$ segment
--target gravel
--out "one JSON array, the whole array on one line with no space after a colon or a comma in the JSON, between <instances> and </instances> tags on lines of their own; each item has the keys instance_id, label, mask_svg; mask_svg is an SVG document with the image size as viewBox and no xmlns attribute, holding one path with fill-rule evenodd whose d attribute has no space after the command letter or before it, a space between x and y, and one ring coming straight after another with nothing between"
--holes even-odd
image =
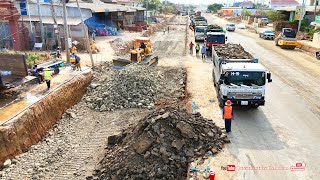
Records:
<instances>
[{"instance_id":1,"label":"gravel","mask_svg":"<svg viewBox=\"0 0 320 180\"><path fill-rule=\"evenodd\" d=\"M237 44L227 43L229 44L221 45L214 47L215 50L218 56L224 59L252 59L253 57L249 52L245 51L243 47L239 44Z\"/></svg>"},{"instance_id":2,"label":"gravel","mask_svg":"<svg viewBox=\"0 0 320 180\"><path fill-rule=\"evenodd\" d=\"M166 100L178 102L179 98L184 98L184 90L186 77L185 76L185 71L181 68L166 68L162 67L152 68L144 65L134 64L127 65L124 69L118 71L111 68L110 64L106 64L94 75L94 79L92 83L88 88L88 92L84 98L88 105L90 107L98 111L112 111L121 109L136 108L140 108L151 109L155 108L157 101ZM108 78L104 78L104 74L109 74Z\"/></svg>"},{"instance_id":3,"label":"gravel","mask_svg":"<svg viewBox=\"0 0 320 180\"><path fill-rule=\"evenodd\" d=\"M208 153L216 153L222 149L225 137L217 126L210 120L203 118L200 113L194 114L190 114L185 110L178 107L168 107L163 109L154 111L144 118L139 120L137 125L133 125L122 133L112 137L112 143L108 143L107 151L104 158L100 163L100 167L96 169L95 177L98 179L185 179L187 176L187 165L198 157L202 157ZM117 142L115 146L115 139Z\"/></svg>"}]
</instances>

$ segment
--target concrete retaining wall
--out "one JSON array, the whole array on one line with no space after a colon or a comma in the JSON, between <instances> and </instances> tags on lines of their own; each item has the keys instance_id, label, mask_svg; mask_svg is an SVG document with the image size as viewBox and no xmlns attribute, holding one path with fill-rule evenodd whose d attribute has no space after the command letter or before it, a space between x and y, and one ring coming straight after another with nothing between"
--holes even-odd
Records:
<instances>
[{"instance_id":1,"label":"concrete retaining wall","mask_svg":"<svg viewBox=\"0 0 320 180\"><path fill-rule=\"evenodd\" d=\"M32 145L37 143L46 133L46 132L56 124L56 122L60 120L64 112L80 101L83 95L85 94L87 86L90 84L92 77L92 72L80 75L70 81L35 104L7 123L0 126L0 167L6 159L11 158L26 151Z\"/></svg>"}]
</instances>

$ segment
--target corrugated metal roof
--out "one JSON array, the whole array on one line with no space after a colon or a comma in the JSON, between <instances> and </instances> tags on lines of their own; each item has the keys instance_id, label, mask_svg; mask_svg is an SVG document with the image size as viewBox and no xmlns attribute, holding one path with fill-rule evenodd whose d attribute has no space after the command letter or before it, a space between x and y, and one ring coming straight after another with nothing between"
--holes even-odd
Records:
<instances>
[{"instance_id":1,"label":"corrugated metal roof","mask_svg":"<svg viewBox=\"0 0 320 180\"><path fill-rule=\"evenodd\" d=\"M89 9L94 13L105 12L116 12L120 11L121 12L125 12L129 10L130 8L129 6L125 6L112 4L100 3L79 3L80 8ZM67 6L70 7L77 7L77 4L75 3L68 3Z\"/></svg>"},{"instance_id":2,"label":"corrugated metal roof","mask_svg":"<svg viewBox=\"0 0 320 180\"><path fill-rule=\"evenodd\" d=\"M68 25L79 25L81 22L81 18L79 17L68 17L67 19ZM19 22L20 20L21 22L23 17L23 21L27 22L31 20L33 22L39 22L40 20L39 21L39 16L31 16L29 20L29 16L20 16ZM54 24L54 20L53 19L50 15L50 17L48 16L44 16L46 17L42 17L42 20L44 24ZM64 24L63 17L56 17L57 23L57 24L61 25Z\"/></svg>"},{"instance_id":3,"label":"corrugated metal roof","mask_svg":"<svg viewBox=\"0 0 320 180\"><path fill-rule=\"evenodd\" d=\"M293 0L271 0L270 4L275 5L283 5L281 4L286 5L299 5L299 3L297 1Z\"/></svg>"},{"instance_id":4,"label":"corrugated metal roof","mask_svg":"<svg viewBox=\"0 0 320 180\"><path fill-rule=\"evenodd\" d=\"M283 11L290 11L288 12L292 11L296 11L296 7L298 6L291 6L289 7L282 7L274 8L274 10ZM307 12L314 12L314 6L306 6L305 9ZM320 6L317 6L317 11L320 11Z\"/></svg>"}]
</instances>

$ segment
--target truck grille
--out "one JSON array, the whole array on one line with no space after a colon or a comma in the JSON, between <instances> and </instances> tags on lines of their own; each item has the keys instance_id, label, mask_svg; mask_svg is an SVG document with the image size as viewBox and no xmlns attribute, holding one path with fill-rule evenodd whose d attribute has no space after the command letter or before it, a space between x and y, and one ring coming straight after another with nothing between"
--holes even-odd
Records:
<instances>
[{"instance_id":1,"label":"truck grille","mask_svg":"<svg viewBox=\"0 0 320 180\"><path fill-rule=\"evenodd\" d=\"M261 94L251 93L228 93L228 97L233 97L235 99L254 99L255 96L260 96L261 98Z\"/></svg>"}]
</instances>

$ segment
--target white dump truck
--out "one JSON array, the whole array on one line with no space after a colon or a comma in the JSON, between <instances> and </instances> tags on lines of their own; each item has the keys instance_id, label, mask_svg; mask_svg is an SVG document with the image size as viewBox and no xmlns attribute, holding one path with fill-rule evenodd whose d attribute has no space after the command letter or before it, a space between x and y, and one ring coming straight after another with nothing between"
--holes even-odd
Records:
<instances>
[{"instance_id":1,"label":"white dump truck","mask_svg":"<svg viewBox=\"0 0 320 180\"><path fill-rule=\"evenodd\" d=\"M272 82L271 73L267 71L263 65L259 64L258 59L253 58L251 54L245 51L241 45L237 44L232 44L228 44L212 47L213 75L214 85L215 85L220 106L223 106L227 100L231 100L234 105L248 106L255 107L263 106L265 104L265 100L266 82Z\"/></svg>"}]
</instances>

